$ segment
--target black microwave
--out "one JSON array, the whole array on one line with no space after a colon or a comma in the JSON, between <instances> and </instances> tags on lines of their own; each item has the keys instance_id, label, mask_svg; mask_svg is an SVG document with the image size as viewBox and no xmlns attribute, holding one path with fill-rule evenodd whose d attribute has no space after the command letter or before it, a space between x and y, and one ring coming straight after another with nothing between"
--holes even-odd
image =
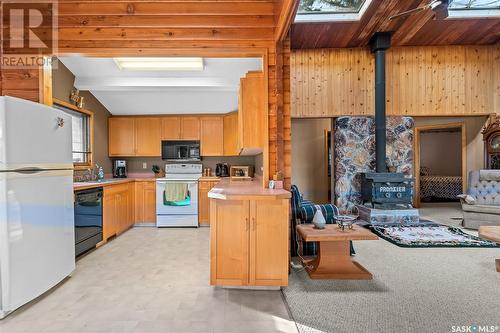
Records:
<instances>
[{"instance_id":1,"label":"black microwave","mask_svg":"<svg viewBox=\"0 0 500 333\"><path fill-rule=\"evenodd\" d=\"M200 141L178 140L163 140L162 143L162 160L188 161L200 161Z\"/></svg>"}]
</instances>

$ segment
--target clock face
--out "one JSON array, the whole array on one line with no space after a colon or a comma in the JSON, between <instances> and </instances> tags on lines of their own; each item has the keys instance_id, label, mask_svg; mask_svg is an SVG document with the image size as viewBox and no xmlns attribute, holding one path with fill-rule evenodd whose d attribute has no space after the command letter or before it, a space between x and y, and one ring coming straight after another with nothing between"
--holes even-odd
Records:
<instances>
[{"instance_id":1,"label":"clock face","mask_svg":"<svg viewBox=\"0 0 500 333\"><path fill-rule=\"evenodd\" d=\"M496 135L495 138L494 136L490 142L490 146L492 150L500 150L500 135Z\"/></svg>"}]
</instances>

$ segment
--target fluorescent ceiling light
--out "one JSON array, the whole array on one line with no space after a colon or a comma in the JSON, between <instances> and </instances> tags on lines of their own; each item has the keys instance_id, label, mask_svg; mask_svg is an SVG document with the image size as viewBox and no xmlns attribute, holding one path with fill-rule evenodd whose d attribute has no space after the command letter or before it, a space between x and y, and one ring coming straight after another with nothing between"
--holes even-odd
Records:
<instances>
[{"instance_id":1,"label":"fluorescent ceiling light","mask_svg":"<svg viewBox=\"0 0 500 333\"><path fill-rule=\"evenodd\" d=\"M114 58L114 61L121 70L138 71L203 71L204 67L203 58L197 57L122 57L120 58Z\"/></svg>"}]
</instances>

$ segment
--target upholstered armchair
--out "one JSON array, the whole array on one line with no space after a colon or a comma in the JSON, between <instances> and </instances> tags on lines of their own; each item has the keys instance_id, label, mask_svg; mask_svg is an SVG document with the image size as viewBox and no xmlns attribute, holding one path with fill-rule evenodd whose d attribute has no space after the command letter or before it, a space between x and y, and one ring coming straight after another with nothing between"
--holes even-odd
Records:
<instances>
[{"instance_id":1,"label":"upholstered armchair","mask_svg":"<svg viewBox=\"0 0 500 333\"><path fill-rule=\"evenodd\" d=\"M459 196L462 204L463 216L463 224L464 228L477 229L482 225L487 226L496 225L500 226L500 170L481 170L477 171L470 171L468 179L468 187L467 194Z\"/></svg>"},{"instance_id":2,"label":"upholstered armchair","mask_svg":"<svg viewBox=\"0 0 500 333\"><path fill-rule=\"evenodd\" d=\"M315 256L317 253L317 246L316 242L301 242L296 231L296 226L299 224L308 223L312 223L313 218L315 213L318 208L320 209L325 219L327 224L331 224L335 223L334 217L339 214L338 208L332 204L315 204L308 200L304 200L302 195L296 185L291 185L291 191L292 195L291 202L291 235L290 239L291 243L291 256L296 256L299 254L302 256ZM354 250L351 241L351 254L354 254ZM299 253L296 252L299 248Z\"/></svg>"}]
</instances>

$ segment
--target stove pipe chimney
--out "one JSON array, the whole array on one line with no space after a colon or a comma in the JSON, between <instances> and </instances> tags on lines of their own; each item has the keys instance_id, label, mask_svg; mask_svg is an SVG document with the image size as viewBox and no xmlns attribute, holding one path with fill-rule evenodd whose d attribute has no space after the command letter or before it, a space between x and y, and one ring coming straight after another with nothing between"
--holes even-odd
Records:
<instances>
[{"instance_id":1,"label":"stove pipe chimney","mask_svg":"<svg viewBox=\"0 0 500 333\"><path fill-rule=\"evenodd\" d=\"M370 47L375 56L375 135L376 157L376 172L387 172L386 163L386 110L385 71L385 51L390 47L391 39L391 32L376 32L370 40Z\"/></svg>"}]
</instances>

